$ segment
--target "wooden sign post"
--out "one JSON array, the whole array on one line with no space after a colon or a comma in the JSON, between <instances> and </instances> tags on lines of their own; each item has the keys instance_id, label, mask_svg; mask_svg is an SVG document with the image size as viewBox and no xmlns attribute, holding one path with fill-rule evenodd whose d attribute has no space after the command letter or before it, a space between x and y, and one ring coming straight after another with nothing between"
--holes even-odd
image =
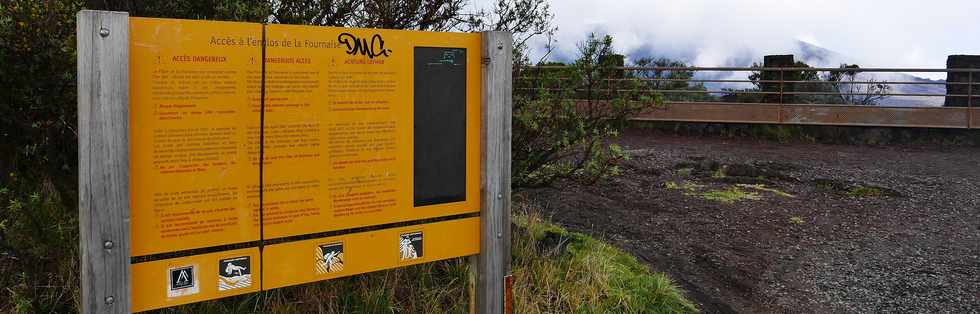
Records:
<instances>
[{"instance_id":1,"label":"wooden sign post","mask_svg":"<svg viewBox=\"0 0 980 314\"><path fill-rule=\"evenodd\" d=\"M123 313L149 310L463 256L473 256L475 312L509 313L510 210L511 36L503 31L473 34L136 18L123 12L83 11L78 13L79 198L83 313Z\"/></svg>"},{"instance_id":2,"label":"wooden sign post","mask_svg":"<svg viewBox=\"0 0 980 314\"><path fill-rule=\"evenodd\" d=\"M504 313L505 307L511 300L505 300L505 276L510 275L511 235L510 229L511 199L511 152L512 86L512 36L506 32L488 32L483 34L482 44L483 56L482 117L481 135L483 146L481 157L481 192L482 196L481 213L481 250L477 264L478 279L477 286L477 313Z\"/></svg>"},{"instance_id":3,"label":"wooden sign post","mask_svg":"<svg viewBox=\"0 0 980 314\"><path fill-rule=\"evenodd\" d=\"M123 12L80 11L77 17L79 181L79 216L81 264L81 310L86 313L129 313L131 290L129 224L130 207L129 182L129 143L128 34L128 14Z\"/></svg>"}]
</instances>

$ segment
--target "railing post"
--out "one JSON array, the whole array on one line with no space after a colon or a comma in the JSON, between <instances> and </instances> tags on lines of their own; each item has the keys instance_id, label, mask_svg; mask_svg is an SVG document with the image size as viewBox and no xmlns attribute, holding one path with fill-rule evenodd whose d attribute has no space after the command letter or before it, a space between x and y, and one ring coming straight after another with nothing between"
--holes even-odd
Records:
<instances>
[{"instance_id":1,"label":"railing post","mask_svg":"<svg viewBox=\"0 0 980 314\"><path fill-rule=\"evenodd\" d=\"M128 82L129 34L128 13L84 10L77 13L77 72L79 211L81 299L79 303L81 313L129 313L131 309L130 275L129 184L129 149Z\"/></svg>"},{"instance_id":2,"label":"railing post","mask_svg":"<svg viewBox=\"0 0 980 314\"><path fill-rule=\"evenodd\" d=\"M973 120L973 111L972 107L973 103L973 87L974 83L973 78L975 73L971 71L968 75L969 79L968 80L969 83L968 88L967 113L967 129L971 129Z\"/></svg>"},{"instance_id":3,"label":"railing post","mask_svg":"<svg viewBox=\"0 0 980 314\"><path fill-rule=\"evenodd\" d=\"M780 81L778 115L778 121L780 124L783 123L783 118L784 95L784 91L785 75L784 77L785 69L781 67L780 74Z\"/></svg>"}]
</instances>

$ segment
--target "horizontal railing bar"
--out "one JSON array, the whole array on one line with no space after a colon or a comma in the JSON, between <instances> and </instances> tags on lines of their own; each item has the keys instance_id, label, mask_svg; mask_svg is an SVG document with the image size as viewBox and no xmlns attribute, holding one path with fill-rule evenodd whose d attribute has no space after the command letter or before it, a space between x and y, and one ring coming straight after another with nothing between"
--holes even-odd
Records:
<instances>
[{"instance_id":1,"label":"horizontal railing bar","mask_svg":"<svg viewBox=\"0 0 980 314\"><path fill-rule=\"evenodd\" d=\"M749 124L766 124L789 125L835 126L868 127L892 127L915 128L930 128L953 129L969 129L965 126L957 123L939 124L929 124L897 123L841 123L819 122L780 121L776 120L749 120L727 119L702 119L694 118L688 119L668 118L635 117L628 119L634 121L657 121L676 122L699 123L726 123Z\"/></svg>"},{"instance_id":2,"label":"horizontal railing bar","mask_svg":"<svg viewBox=\"0 0 980 314\"><path fill-rule=\"evenodd\" d=\"M777 92L749 91L730 92L732 91L713 91L707 90L703 91L695 90L656 90L652 89L644 90L616 89L593 89L593 91L602 92L625 92L629 91L638 92L669 93L704 93L708 94L717 93L734 93L757 94L772 94L777 95L781 93ZM564 90L566 89L554 88L512 88L515 90L540 90L557 91ZM588 89L574 89L571 91L585 91Z\"/></svg>"},{"instance_id":3,"label":"horizontal railing bar","mask_svg":"<svg viewBox=\"0 0 980 314\"><path fill-rule=\"evenodd\" d=\"M824 68L784 67L653 67L625 66L623 67L611 67L610 70L649 71L732 71L736 72L747 71L772 71L776 72L803 71L838 72L941 72L980 72L980 69L960 68L943 69L935 68L856 68L852 69L832 68ZM529 66L521 69L562 69L571 68L571 66Z\"/></svg>"},{"instance_id":4,"label":"horizontal railing bar","mask_svg":"<svg viewBox=\"0 0 980 314\"><path fill-rule=\"evenodd\" d=\"M888 109L898 109L919 110L923 109L928 110L958 110L962 111L964 107L905 107L883 106L877 105L875 106L848 104L809 103L811 104L783 104L784 108L788 108L788 106L801 107L833 107L837 108L841 107L850 108L868 108L870 107ZM723 102L685 101L665 101L664 103L668 105L724 105L739 106L743 105L762 106L770 106L775 109L780 107L781 105L777 103L751 103L747 102L743 103Z\"/></svg>"},{"instance_id":5,"label":"horizontal railing bar","mask_svg":"<svg viewBox=\"0 0 980 314\"><path fill-rule=\"evenodd\" d=\"M849 93L821 92L784 92L784 94L793 95L834 95L857 96L861 95L890 96L911 96L934 97L970 97L967 95L954 95L946 94L924 93L870 93L866 92L862 93L859 92L855 93Z\"/></svg>"},{"instance_id":6,"label":"horizontal railing bar","mask_svg":"<svg viewBox=\"0 0 980 314\"><path fill-rule=\"evenodd\" d=\"M772 107L772 109L777 109L782 106L784 108L814 107L857 108L897 109L910 111L929 110L937 110L962 111L968 108L962 107L943 107L939 106L929 107L907 107L880 105L871 106L867 105L843 104L811 103L800 103L788 104L747 102L739 103L733 102L675 101L668 101L663 102L667 105L714 105L737 106L761 106ZM578 102L587 102L590 100L584 99L571 98L567 100ZM670 108L651 108L654 110L662 110ZM605 100L593 100L598 103L606 102Z\"/></svg>"},{"instance_id":7,"label":"horizontal railing bar","mask_svg":"<svg viewBox=\"0 0 980 314\"><path fill-rule=\"evenodd\" d=\"M902 85L970 85L970 82L925 82L903 81L877 81L873 82L869 81L801 81L797 80L793 81L765 80L754 81L750 80L710 79L668 79L646 78L607 78L605 79L597 79L601 81L654 81L677 82L691 82L695 83L704 82L731 83L781 83L824 84L878 84L887 85L891 84ZM531 80L540 79L538 80L554 79L563 81L573 79L568 77L560 78L546 78L524 77L518 77L517 80ZM980 84L980 82L975 82L974 85Z\"/></svg>"},{"instance_id":8,"label":"horizontal railing bar","mask_svg":"<svg viewBox=\"0 0 980 314\"><path fill-rule=\"evenodd\" d=\"M885 96L912 96L935 97L967 97L980 98L980 95L938 94L933 94L923 93L919 94L911 93L849 93L827 92L792 92L788 91L780 92L752 91L741 91L703 90L665 90L645 89L641 90L635 89L603 89L593 89L593 91L600 92L645 92L668 93L692 93L715 94L753 94L776 95L782 94L785 95L839 95L852 96L867 95L871 94ZM547 90L551 91L566 90L559 88L513 88L516 90ZM574 91L585 91L588 89L571 89Z\"/></svg>"}]
</instances>

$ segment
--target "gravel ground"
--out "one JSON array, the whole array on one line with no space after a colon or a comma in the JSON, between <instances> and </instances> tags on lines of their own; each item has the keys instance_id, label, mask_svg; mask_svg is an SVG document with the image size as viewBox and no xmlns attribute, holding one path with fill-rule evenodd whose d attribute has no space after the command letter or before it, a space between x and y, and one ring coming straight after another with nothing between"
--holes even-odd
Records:
<instances>
[{"instance_id":1,"label":"gravel ground","mask_svg":"<svg viewBox=\"0 0 980 314\"><path fill-rule=\"evenodd\" d=\"M636 157L625 165L623 175L590 187L567 183L551 188L523 191L518 196L539 206L542 214L571 229L604 238L633 253L656 271L666 272L688 291L688 295L708 313L744 312L827 313L847 312L980 313L980 148L944 147L882 147L777 143L735 139L684 137L628 132L619 140ZM738 189L755 193L756 198L728 203L706 199L702 193L730 189L738 184L750 184L772 190L761 190L743 185Z\"/></svg>"}]
</instances>

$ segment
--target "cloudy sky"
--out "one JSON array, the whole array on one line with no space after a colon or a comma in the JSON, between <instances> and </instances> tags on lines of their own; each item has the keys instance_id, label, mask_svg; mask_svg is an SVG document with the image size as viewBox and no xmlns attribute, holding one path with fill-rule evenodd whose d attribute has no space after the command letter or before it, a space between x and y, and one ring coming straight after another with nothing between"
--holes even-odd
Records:
<instances>
[{"instance_id":1,"label":"cloudy sky","mask_svg":"<svg viewBox=\"0 0 980 314\"><path fill-rule=\"evenodd\" d=\"M648 54L675 58L700 66L740 65L766 54L792 53L801 40L839 53L851 63L858 63L865 67L943 67L948 54L980 54L980 0L821 0L817 1L769 0L611 0L607 1L585 0L550 0L559 30L557 58L566 58L574 53L576 44L590 32L607 33L614 36L616 49L636 57Z\"/></svg>"}]
</instances>

